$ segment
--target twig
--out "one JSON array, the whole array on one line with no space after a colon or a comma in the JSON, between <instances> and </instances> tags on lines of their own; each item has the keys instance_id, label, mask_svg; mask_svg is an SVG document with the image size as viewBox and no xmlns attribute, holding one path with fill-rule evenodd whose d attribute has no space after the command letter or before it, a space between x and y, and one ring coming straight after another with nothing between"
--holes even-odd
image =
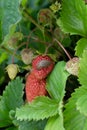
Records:
<instances>
[{"instance_id":1,"label":"twig","mask_svg":"<svg viewBox=\"0 0 87 130\"><path fill-rule=\"evenodd\" d=\"M3 46L0 46L0 48L1 48L10 54L13 55L13 51L12 51L7 48ZM14 56L18 59L20 60L21 59L20 56L19 56L15 54Z\"/></svg>"},{"instance_id":2,"label":"twig","mask_svg":"<svg viewBox=\"0 0 87 130\"><path fill-rule=\"evenodd\" d=\"M59 41L55 38L54 41L56 41L58 44L63 50L67 56L70 60L72 59L68 52L67 51Z\"/></svg>"},{"instance_id":3,"label":"twig","mask_svg":"<svg viewBox=\"0 0 87 130\"><path fill-rule=\"evenodd\" d=\"M51 43L46 47L44 55L47 54L48 50L53 44Z\"/></svg>"},{"instance_id":4,"label":"twig","mask_svg":"<svg viewBox=\"0 0 87 130\"><path fill-rule=\"evenodd\" d=\"M49 44L49 42L46 42L41 40L36 37L31 37L31 39L36 40L34 41L40 42L44 44Z\"/></svg>"},{"instance_id":5,"label":"twig","mask_svg":"<svg viewBox=\"0 0 87 130\"><path fill-rule=\"evenodd\" d=\"M24 42L18 46L15 50L12 57L12 62L14 62L14 56L15 56L18 49L24 45L28 44L25 42Z\"/></svg>"}]
</instances>

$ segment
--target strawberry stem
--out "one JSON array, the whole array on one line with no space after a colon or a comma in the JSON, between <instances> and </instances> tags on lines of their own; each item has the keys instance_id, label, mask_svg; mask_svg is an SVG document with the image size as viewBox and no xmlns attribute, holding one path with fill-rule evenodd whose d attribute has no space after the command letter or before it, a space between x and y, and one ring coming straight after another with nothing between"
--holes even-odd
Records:
<instances>
[{"instance_id":1,"label":"strawberry stem","mask_svg":"<svg viewBox=\"0 0 87 130\"><path fill-rule=\"evenodd\" d=\"M0 46L0 48L4 50L8 53L12 55L13 55L13 51L10 50L4 46ZM15 54L14 56L18 59L20 60L21 59L20 56L19 56Z\"/></svg>"},{"instance_id":2,"label":"strawberry stem","mask_svg":"<svg viewBox=\"0 0 87 130\"><path fill-rule=\"evenodd\" d=\"M68 52L67 51L63 46L61 43L62 42L59 42L55 37L54 42L55 40L58 44L63 50L69 59L70 61L72 59Z\"/></svg>"},{"instance_id":3,"label":"strawberry stem","mask_svg":"<svg viewBox=\"0 0 87 130\"><path fill-rule=\"evenodd\" d=\"M44 54L45 56L47 54L48 50L53 44L51 42L46 48Z\"/></svg>"}]
</instances>

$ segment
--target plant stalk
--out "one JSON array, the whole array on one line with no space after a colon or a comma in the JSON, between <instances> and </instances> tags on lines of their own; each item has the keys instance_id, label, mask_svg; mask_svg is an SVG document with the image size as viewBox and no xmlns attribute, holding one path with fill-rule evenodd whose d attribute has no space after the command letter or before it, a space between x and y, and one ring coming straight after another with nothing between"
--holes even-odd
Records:
<instances>
[{"instance_id":1,"label":"plant stalk","mask_svg":"<svg viewBox=\"0 0 87 130\"><path fill-rule=\"evenodd\" d=\"M68 52L67 51L59 41L55 38L54 41L56 41L58 44L63 50L69 59L70 61L72 59Z\"/></svg>"}]
</instances>

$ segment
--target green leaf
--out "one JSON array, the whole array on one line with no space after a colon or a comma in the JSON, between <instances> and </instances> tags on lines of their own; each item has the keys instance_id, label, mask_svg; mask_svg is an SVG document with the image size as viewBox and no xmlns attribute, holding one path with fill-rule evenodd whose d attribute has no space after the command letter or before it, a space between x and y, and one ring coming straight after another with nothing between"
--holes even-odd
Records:
<instances>
[{"instance_id":1,"label":"green leaf","mask_svg":"<svg viewBox=\"0 0 87 130\"><path fill-rule=\"evenodd\" d=\"M0 54L0 64L4 62L8 57L7 52L2 52L4 53Z\"/></svg>"},{"instance_id":2,"label":"green leaf","mask_svg":"<svg viewBox=\"0 0 87 130\"><path fill-rule=\"evenodd\" d=\"M6 85L6 88L4 92L3 91L3 95L1 101L2 103L2 100L5 104L7 110L14 110L17 108L15 107L20 107L23 103L23 97L22 99L23 95L23 91L24 85L23 86L22 81L18 76L16 79L11 81L11 83L10 81L7 87Z\"/></svg>"},{"instance_id":3,"label":"green leaf","mask_svg":"<svg viewBox=\"0 0 87 130\"><path fill-rule=\"evenodd\" d=\"M7 46L8 48L10 45L9 45L9 41L11 40L12 36L14 36L14 33L16 29L16 24L13 25L9 28L9 31L8 34L5 37L2 43L3 45ZM11 45L12 43L10 43ZM12 41L11 42L12 42Z\"/></svg>"},{"instance_id":4,"label":"green leaf","mask_svg":"<svg viewBox=\"0 0 87 130\"><path fill-rule=\"evenodd\" d=\"M77 108L80 112L81 113L85 115L86 117L87 115L87 94L83 95L85 94L83 94L77 101L76 103L77 107ZM87 89L86 92L87 93Z\"/></svg>"},{"instance_id":5,"label":"green leaf","mask_svg":"<svg viewBox=\"0 0 87 130\"><path fill-rule=\"evenodd\" d=\"M31 122L27 121L24 121L20 122L19 127L18 125L18 130L44 130L44 128L46 124L47 121L45 120L41 121L43 120L39 121L29 121Z\"/></svg>"},{"instance_id":6,"label":"green leaf","mask_svg":"<svg viewBox=\"0 0 87 130\"><path fill-rule=\"evenodd\" d=\"M87 86L87 49L85 50L84 51L82 57L81 59L80 57L79 70L79 74L78 75L79 79L78 79L81 85L82 83L83 86Z\"/></svg>"},{"instance_id":7,"label":"green leaf","mask_svg":"<svg viewBox=\"0 0 87 130\"><path fill-rule=\"evenodd\" d=\"M0 44L2 41L2 31L1 24L1 20L0 22ZM0 13L1 15L1 10Z\"/></svg>"},{"instance_id":8,"label":"green leaf","mask_svg":"<svg viewBox=\"0 0 87 130\"><path fill-rule=\"evenodd\" d=\"M57 115L58 116L51 117L48 121L46 125L45 130L65 130L62 123L63 121L62 122L62 117Z\"/></svg>"},{"instance_id":9,"label":"green leaf","mask_svg":"<svg viewBox=\"0 0 87 130\"><path fill-rule=\"evenodd\" d=\"M86 49L87 47L87 39L86 38L82 38L76 43L77 45L75 49L76 52L75 53L76 56L81 57L83 53L84 49Z\"/></svg>"},{"instance_id":10,"label":"green leaf","mask_svg":"<svg viewBox=\"0 0 87 130\"><path fill-rule=\"evenodd\" d=\"M21 15L19 11L19 7L21 0L11 0L13 1L9 0L4 1L6 0L0 0L0 9L2 13L0 13L0 21L2 21L2 30L3 36L7 34L8 34L9 30L9 28L11 25L16 23L20 21L21 17Z\"/></svg>"},{"instance_id":11,"label":"green leaf","mask_svg":"<svg viewBox=\"0 0 87 130\"><path fill-rule=\"evenodd\" d=\"M55 67L50 75L47 80L47 85L46 86L47 90L52 98L58 100L59 101L63 99L65 92L65 87L67 78L69 75L70 74L66 72L65 67L65 62L61 61L63 62L58 62L55 66Z\"/></svg>"},{"instance_id":12,"label":"green leaf","mask_svg":"<svg viewBox=\"0 0 87 130\"><path fill-rule=\"evenodd\" d=\"M27 0L22 0L21 4L24 8L25 6L26 8Z\"/></svg>"},{"instance_id":13,"label":"green leaf","mask_svg":"<svg viewBox=\"0 0 87 130\"><path fill-rule=\"evenodd\" d=\"M80 112L81 113L85 115L86 117L87 115L87 104L86 106L87 102L87 74L86 70L87 64L87 50L86 48L83 52L82 56L80 60L80 63L79 68L80 66L79 72L79 76L78 74L80 84L83 84L81 85L86 86L84 87L85 91L83 94L83 95L80 96L76 103L77 107L77 108Z\"/></svg>"},{"instance_id":14,"label":"green leaf","mask_svg":"<svg viewBox=\"0 0 87 130\"><path fill-rule=\"evenodd\" d=\"M84 50L81 58L80 59L80 65L79 74L78 79L79 77L80 84L82 84L82 86L75 91L72 95L72 96L69 101L67 105L66 104L64 114L65 120L65 126L66 130L86 130L87 128L87 104L86 106L87 102L87 78L86 80L87 75L86 71L87 63L87 50Z\"/></svg>"},{"instance_id":15,"label":"green leaf","mask_svg":"<svg viewBox=\"0 0 87 130\"><path fill-rule=\"evenodd\" d=\"M78 111L76 107L77 107L76 104L77 100L84 94L82 93L86 94L87 93L84 88L85 87L81 87L77 89L76 89L74 93L73 92L72 96L69 100L69 102L65 105L64 118L65 129L68 130L86 130L87 128L87 117L82 114Z\"/></svg>"},{"instance_id":16,"label":"green leaf","mask_svg":"<svg viewBox=\"0 0 87 130\"><path fill-rule=\"evenodd\" d=\"M53 125L52 128L56 129L54 130L61 129L59 130L64 130L63 125L63 119L62 110L63 104L62 100L63 100L65 92L65 87L67 78L69 75L70 74L65 71L65 62L59 62L59 64L58 62L50 75L47 80L47 85L46 87L49 93L52 98L57 100L58 102L59 100L59 105L58 109L59 119L58 117L57 121L58 119L57 126ZM51 128L50 123L51 125L50 121L51 122L50 120L46 128L46 130L50 130ZM61 128L60 126L61 123ZM53 124L55 124L54 122Z\"/></svg>"},{"instance_id":17,"label":"green leaf","mask_svg":"<svg viewBox=\"0 0 87 130\"><path fill-rule=\"evenodd\" d=\"M63 0L62 5L62 9L60 21L59 19L57 22L60 26L63 31L67 33L76 34L78 34L82 36L87 37L87 17L84 16L87 16L87 5L85 5L85 1L81 0Z\"/></svg>"},{"instance_id":18,"label":"green leaf","mask_svg":"<svg viewBox=\"0 0 87 130\"><path fill-rule=\"evenodd\" d=\"M12 126L6 129L4 130L18 130L18 128L14 126Z\"/></svg>"},{"instance_id":19,"label":"green leaf","mask_svg":"<svg viewBox=\"0 0 87 130\"><path fill-rule=\"evenodd\" d=\"M16 110L16 115L17 119L22 120L33 120L31 119L35 120L39 120L42 119L42 120L49 117L56 115L58 111L58 101L54 100L44 96L40 97L38 97L31 103L27 103L22 107L21 108Z\"/></svg>"},{"instance_id":20,"label":"green leaf","mask_svg":"<svg viewBox=\"0 0 87 130\"><path fill-rule=\"evenodd\" d=\"M1 97L0 104L0 127L4 127L7 126L12 123L10 117L9 118L9 113L11 110L15 110L16 108L17 107L21 107L19 106L23 105L23 92L24 84L23 86L22 81L18 76L17 78L9 83L7 87L6 85L5 91L3 92L3 96Z\"/></svg>"}]
</instances>

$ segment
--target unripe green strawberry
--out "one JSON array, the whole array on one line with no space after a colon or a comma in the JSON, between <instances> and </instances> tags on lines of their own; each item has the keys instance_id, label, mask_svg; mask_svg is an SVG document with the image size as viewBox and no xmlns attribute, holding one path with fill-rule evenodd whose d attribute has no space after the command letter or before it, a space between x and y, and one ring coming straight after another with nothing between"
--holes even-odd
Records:
<instances>
[{"instance_id":1,"label":"unripe green strawberry","mask_svg":"<svg viewBox=\"0 0 87 130\"><path fill-rule=\"evenodd\" d=\"M35 76L35 74L34 76L31 72L31 74L29 74L26 80L26 89L25 87L26 94L26 98L28 102L32 102L37 96L45 96L47 93L45 86L46 86L46 80L42 79L44 80L38 80Z\"/></svg>"},{"instance_id":2,"label":"unripe green strawberry","mask_svg":"<svg viewBox=\"0 0 87 130\"><path fill-rule=\"evenodd\" d=\"M20 32L14 32L14 34L8 38L7 43L6 41L6 46L7 46L12 49L18 48L17 47L18 44L17 43L23 39L23 34Z\"/></svg>"},{"instance_id":3,"label":"unripe green strawberry","mask_svg":"<svg viewBox=\"0 0 87 130\"><path fill-rule=\"evenodd\" d=\"M23 62L28 65L29 64L32 62L33 56L33 52L29 49L26 48L22 50L21 53L21 57Z\"/></svg>"},{"instance_id":4,"label":"unripe green strawberry","mask_svg":"<svg viewBox=\"0 0 87 130\"><path fill-rule=\"evenodd\" d=\"M43 79L47 77L48 75L52 70L54 66L54 62L53 61L49 56L45 55L40 55L36 57L32 62L32 73L37 77L35 78L42 79Z\"/></svg>"},{"instance_id":5,"label":"unripe green strawberry","mask_svg":"<svg viewBox=\"0 0 87 130\"><path fill-rule=\"evenodd\" d=\"M19 68L17 64L9 64L6 68L6 70L10 79L14 79L19 71Z\"/></svg>"},{"instance_id":6,"label":"unripe green strawberry","mask_svg":"<svg viewBox=\"0 0 87 130\"><path fill-rule=\"evenodd\" d=\"M65 68L70 74L78 76L79 63L79 58L75 57L73 58L67 62Z\"/></svg>"},{"instance_id":7,"label":"unripe green strawberry","mask_svg":"<svg viewBox=\"0 0 87 130\"><path fill-rule=\"evenodd\" d=\"M41 9L38 14L38 19L39 23L45 25L43 26L48 25L49 25L52 20L52 14L50 9Z\"/></svg>"}]
</instances>

